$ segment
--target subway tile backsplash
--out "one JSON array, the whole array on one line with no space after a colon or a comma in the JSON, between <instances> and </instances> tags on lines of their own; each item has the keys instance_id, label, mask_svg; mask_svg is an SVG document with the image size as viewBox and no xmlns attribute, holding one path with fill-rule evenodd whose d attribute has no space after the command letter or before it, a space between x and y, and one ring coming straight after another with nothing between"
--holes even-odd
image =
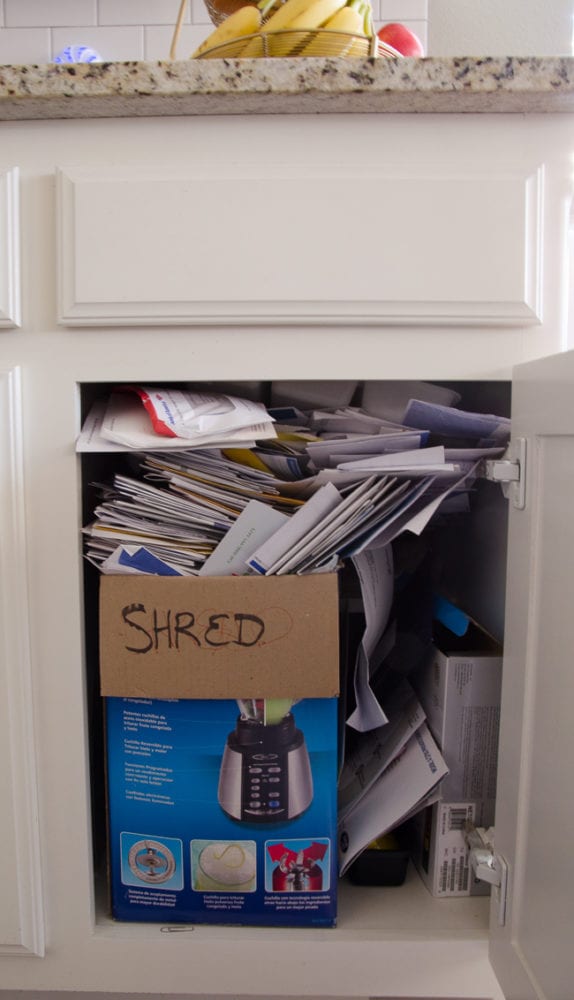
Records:
<instances>
[{"instance_id":1,"label":"subway tile backsplash","mask_svg":"<svg viewBox=\"0 0 574 1000\"><path fill-rule=\"evenodd\" d=\"M104 61L153 60L168 59L174 28L181 0L0 0L0 64L49 63L64 48L71 45L84 45L96 50ZM391 21L399 21L410 26L427 46L428 0L372 0L375 26ZM203 0L186 0L184 19L175 57L184 59L199 45L212 28Z\"/></svg>"}]
</instances>

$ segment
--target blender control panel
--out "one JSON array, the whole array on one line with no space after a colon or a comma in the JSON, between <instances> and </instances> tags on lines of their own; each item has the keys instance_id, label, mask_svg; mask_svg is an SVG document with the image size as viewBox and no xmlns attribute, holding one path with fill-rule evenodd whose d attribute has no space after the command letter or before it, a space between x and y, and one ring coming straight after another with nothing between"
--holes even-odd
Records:
<instances>
[{"instance_id":1,"label":"blender control panel","mask_svg":"<svg viewBox=\"0 0 574 1000\"><path fill-rule=\"evenodd\" d=\"M257 753L244 759L243 768L243 813L245 818L273 820L284 816L287 809L287 771L281 758L278 754L270 753Z\"/></svg>"}]
</instances>

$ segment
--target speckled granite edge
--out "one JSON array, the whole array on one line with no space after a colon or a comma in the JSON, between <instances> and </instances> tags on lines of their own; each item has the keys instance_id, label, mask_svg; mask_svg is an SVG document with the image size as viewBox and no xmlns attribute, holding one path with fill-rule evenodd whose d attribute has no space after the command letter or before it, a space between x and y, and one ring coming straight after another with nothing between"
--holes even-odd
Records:
<instances>
[{"instance_id":1,"label":"speckled granite edge","mask_svg":"<svg viewBox=\"0 0 574 1000\"><path fill-rule=\"evenodd\" d=\"M0 120L67 118L247 114L348 113L477 113L488 112L545 113L574 111L574 57L510 57L410 59L308 59L200 60L33 66L0 66Z\"/></svg>"}]
</instances>

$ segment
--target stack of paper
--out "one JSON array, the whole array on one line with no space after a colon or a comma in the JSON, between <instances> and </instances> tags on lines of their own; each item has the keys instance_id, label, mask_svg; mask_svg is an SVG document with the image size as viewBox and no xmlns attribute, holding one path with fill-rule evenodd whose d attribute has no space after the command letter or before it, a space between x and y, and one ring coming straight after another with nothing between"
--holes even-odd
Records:
<instances>
[{"instance_id":1,"label":"stack of paper","mask_svg":"<svg viewBox=\"0 0 574 1000\"><path fill-rule=\"evenodd\" d=\"M388 723L361 736L347 755L339 783L339 869L342 876L355 858L376 838L388 832L435 799L439 783L449 771L425 721L425 714L409 683L403 680L387 703Z\"/></svg>"},{"instance_id":2,"label":"stack of paper","mask_svg":"<svg viewBox=\"0 0 574 1000\"><path fill-rule=\"evenodd\" d=\"M254 445L256 440L276 436L273 418L262 404L232 396L146 387L125 386L122 390L114 391L107 400L97 402L92 408L84 424L76 446L79 452L124 449L148 450L235 445Z\"/></svg>"},{"instance_id":3,"label":"stack of paper","mask_svg":"<svg viewBox=\"0 0 574 1000\"><path fill-rule=\"evenodd\" d=\"M228 531L233 519L221 511L215 511L206 505L192 504L165 490L122 475L115 475L112 488L100 486L104 499L94 510L94 520L83 529L87 541L86 554L89 560L105 573L140 572L159 574L174 572L184 575L197 573L201 565Z\"/></svg>"},{"instance_id":4,"label":"stack of paper","mask_svg":"<svg viewBox=\"0 0 574 1000\"><path fill-rule=\"evenodd\" d=\"M406 681L381 701L371 683L396 645L394 541L404 532L419 536L439 512L464 511L483 459L501 456L510 436L508 419L459 410L457 394L421 383L412 383L422 398L405 397L404 389L376 399L376 413L354 406L308 406L300 393L290 406L281 394L274 410L236 396L125 386L93 407L78 439L78 451L139 452L129 463L133 474L116 473L111 484L95 484L99 500L84 531L86 556L101 572L192 575L301 574L334 571L352 562L360 590L363 630L352 669L353 704L346 731L348 747L340 782L340 873L376 837L384 834L432 799L447 768L425 722L421 707Z\"/></svg>"}]
</instances>

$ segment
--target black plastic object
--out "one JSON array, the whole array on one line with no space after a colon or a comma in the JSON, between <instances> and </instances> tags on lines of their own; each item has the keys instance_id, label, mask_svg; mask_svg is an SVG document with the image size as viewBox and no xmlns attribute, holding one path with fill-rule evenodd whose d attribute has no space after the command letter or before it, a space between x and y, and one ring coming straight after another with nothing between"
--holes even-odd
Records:
<instances>
[{"instance_id":1,"label":"black plastic object","mask_svg":"<svg viewBox=\"0 0 574 1000\"><path fill-rule=\"evenodd\" d=\"M361 853L350 866L347 873L350 881L354 884L368 886L395 886L402 885L405 879L410 855L409 851L398 846L394 837L383 837L376 841Z\"/></svg>"}]
</instances>

